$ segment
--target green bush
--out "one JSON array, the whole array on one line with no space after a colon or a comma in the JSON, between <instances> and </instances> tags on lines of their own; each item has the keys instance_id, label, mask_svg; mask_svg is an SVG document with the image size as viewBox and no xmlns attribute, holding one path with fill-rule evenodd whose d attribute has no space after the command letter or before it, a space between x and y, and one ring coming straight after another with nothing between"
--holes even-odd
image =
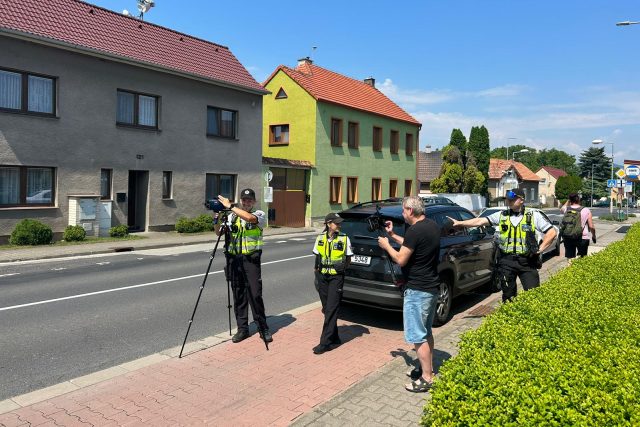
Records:
<instances>
[{"instance_id":1,"label":"green bush","mask_svg":"<svg viewBox=\"0 0 640 427\"><path fill-rule=\"evenodd\" d=\"M184 217L179 218L175 226L176 231L180 233L194 233L208 231L212 231L214 228L212 215L203 214L193 219Z\"/></svg>"},{"instance_id":2,"label":"green bush","mask_svg":"<svg viewBox=\"0 0 640 427\"><path fill-rule=\"evenodd\" d=\"M82 226L78 225L73 226L71 225L65 228L63 235L63 240L68 241L80 241L84 240L86 236L86 232Z\"/></svg>"},{"instance_id":3,"label":"green bush","mask_svg":"<svg viewBox=\"0 0 640 427\"><path fill-rule=\"evenodd\" d=\"M425 408L421 423L430 426L472 425L527 426L547 425L570 426L640 425L640 288L637 284L636 264L640 256L640 224L634 224L623 241L614 243L599 253L576 260L537 289L519 295L513 303L504 304L477 329L464 335L461 341L459 354L443 364L432 392L432 400Z\"/></svg>"},{"instance_id":4,"label":"green bush","mask_svg":"<svg viewBox=\"0 0 640 427\"><path fill-rule=\"evenodd\" d=\"M112 237L125 237L129 235L128 225L121 224L110 228L109 231L109 235Z\"/></svg>"},{"instance_id":5,"label":"green bush","mask_svg":"<svg viewBox=\"0 0 640 427\"><path fill-rule=\"evenodd\" d=\"M9 242L14 245L42 245L51 243L53 235L52 231L50 227L36 220L28 219L24 219L16 225L15 229L12 231Z\"/></svg>"}]
</instances>

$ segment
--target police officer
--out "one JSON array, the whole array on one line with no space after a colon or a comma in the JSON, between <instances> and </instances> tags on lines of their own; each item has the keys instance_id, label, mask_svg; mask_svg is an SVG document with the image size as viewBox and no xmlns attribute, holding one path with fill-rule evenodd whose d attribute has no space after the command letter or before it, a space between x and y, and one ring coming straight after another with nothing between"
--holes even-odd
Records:
<instances>
[{"instance_id":1,"label":"police officer","mask_svg":"<svg viewBox=\"0 0 640 427\"><path fill-rule=\"evenodd\" d=\"M553 243L556 233L555 228L540 213L537 209L528 208L524 206L525 195L523 190L518 188L507 191L506 197L508 209L497 212L487 217L482 217L461 221L449 217L455 227L499 226L499 242L500 258L498 262L498 269L502 280L503 301L508 301L515 297L517 293L516 278L519 277L525 291L539 286L540 282L538 270L542 252ZM545 234L542 243L537 247L536 230Z\"/></svg>"},{"instance_id":2,"label":"police officer","mask_svg":"<svg viewBox=\"0 0 640 427\"><path fill-rule=\"evenodd\" d=\"M315 278L315 285L321 301L324 321L319 345L313 347L313 353L318 355L331 350L342 343L338 333L337 321L339 306L341 302L345 271L353 254L349 238L344 234L340 233L342 218L335 213L329 213L325 218L325 229L316 239L313 252L316 256L314 272Z\"/></svg>"},{"instance_id":3,"label":"police officer","mask_svg":"<svg viewBox=\"0 0 640 427\"><path fill-rule=\"evenodd\" d=\"M261 257L263 242L263 230L267 220L264 211L254 209L256 201L255 193L252 189L248 188L241 191L240 196L241 202L240 206L233 205L230 200L219 194L218 199L226 209L230 210L226 224L230 231L226 256L228 272L232 286L234 301L234 312L237 323L237 332L232 338L233 343L238 343L249 337L248 308L250 304L253 318L257 325L260 336L267 342L273 341L266 319L264 304L262 296L261 263ZM215 221L214 227L216 234L220 236L220 225Z\"/></svg>"}]
</instances>

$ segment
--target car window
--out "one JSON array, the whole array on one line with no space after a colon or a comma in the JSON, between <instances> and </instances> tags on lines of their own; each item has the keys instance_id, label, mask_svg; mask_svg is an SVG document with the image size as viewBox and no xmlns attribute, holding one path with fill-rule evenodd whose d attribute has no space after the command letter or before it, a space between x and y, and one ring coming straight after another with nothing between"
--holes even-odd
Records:
<instances>
[{"instance_id":1,"label":"car window","mask_svg":"<svg viewBox=\"0 0 640 427\"><path fill-rule=\"evenodd\" d=\"M475 235L484 234L484 231L482 227L469 227L471 228L467 228L468 233L472 235ZM459 214L462 220L467 220L475 218L475 216L469 212L463 211L458 211Z\"/></svg>"},{"instance_id":2,"label":"car window","mask_svg":"<svg viewBox=\"0 0 640 427\"><path fill-rule=\"evenodd\" d=\"M370 231L365 217L360 218L346 218L341 224L341 232L347 234L352 239L376 239L380 236L380 232L376 230ZM393 232L400 236L404 236L406 228L405 225L404 220L392 219L383 217L382 220L384 221L393 220ZM386 232L382 229L382 235L386 237Z\"/></svg>"},{"instance_id":3,"label":"car window","mask_svg":"<svg viewBox=\"0 0 640 427\"><path fill-rule=\"evenodd\" d=\"M460 218L456 211L442 211L430 214L427 214L427 216L436 222L440 226L441 230L441 237L463 236L465 234L464 229L458 229L451 227L451 221L446 217L450 217L455 219L460 220Z\"/></svg>"}]
</instances>

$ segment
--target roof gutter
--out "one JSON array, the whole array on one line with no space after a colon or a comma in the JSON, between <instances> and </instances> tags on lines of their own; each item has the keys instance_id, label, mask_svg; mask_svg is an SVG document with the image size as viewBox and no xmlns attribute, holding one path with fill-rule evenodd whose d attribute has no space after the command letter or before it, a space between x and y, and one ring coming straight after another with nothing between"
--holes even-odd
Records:
<instances>
[{"instance_id":1,"label":"roof gutter","mask_svg":"<svg viewBox=\"0 0 640 427\"><path fill-rule=\"evenodd\" d=\"M4 27L0 27L0 34L6 35L13 38L23 40L72 52L121 63L181 77L209 84L213 84L223 87L258 95L265 95L271 93L268 91L255 89L245 86L233 84L226 81L203 77L199 75L178 70L143 61L137 61L127 57L110 53L96 49L84 47L54 39L10 29Z\"/></svg>"}]
</instances>

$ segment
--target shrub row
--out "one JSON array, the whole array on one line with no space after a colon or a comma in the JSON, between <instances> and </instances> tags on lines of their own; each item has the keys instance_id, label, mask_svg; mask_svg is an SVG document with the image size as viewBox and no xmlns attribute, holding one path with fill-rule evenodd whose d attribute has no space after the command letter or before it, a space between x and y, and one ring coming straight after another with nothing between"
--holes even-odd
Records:
<instances>
[{"instance_id":1,"label":"shrub row","mask_svg":"<svg viewBox=\"0 0 640 427\"><path fill-rule=\"evenodd\" d=\"M9 243L13 245L43 245L51 243L53 236L52 228L34 219L24 219L17 224L10 236ZM81 225L70 226L65 227L63 235L63 240L68 241L83 241L86 237L86 232ZM119 225L110 228L109 233L111 237L124 237L128 235L128 227L125 225Z\"/></svg>"},{"instance_id":2,"label":"shrub row","mask_svg":"<svg viewBox=\"0 0 640 427\"><path fill-rule=\"evenodd\" d=\"M213 218L211 215L203 214L195 218L180 217L175 226L176 231L180 233L194 233L207 231L211 231L214 229Z\"/></svg>"},{"instance_id":3,"label":"shrub row","mask_svg":"<svg viewBox=\"0 0 640 427\"><path fill-rule=\"evenodd\" d=\"M623 241L613 243L605 250L574 262L537 289L519 295L513 303L503 305L478 328L462 336L459 355L444 364L432 391L432 401L425 406L421 423L428 426L481 425L517 426L558 425L583 426L640 425L640 287L637 283L636 264L640 258L640 224L634 224Z\"/></svg>"}]
</instances>

